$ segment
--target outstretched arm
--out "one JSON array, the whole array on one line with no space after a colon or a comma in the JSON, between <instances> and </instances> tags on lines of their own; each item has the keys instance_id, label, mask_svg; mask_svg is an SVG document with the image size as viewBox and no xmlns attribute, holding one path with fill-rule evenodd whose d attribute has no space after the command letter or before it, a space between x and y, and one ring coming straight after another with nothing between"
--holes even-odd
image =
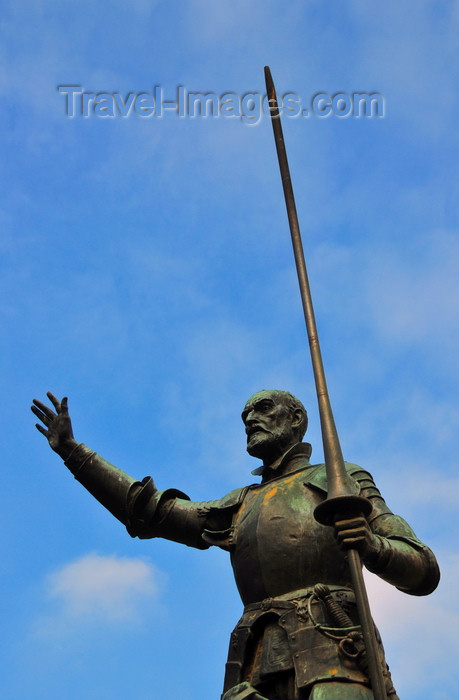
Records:
<instances>
[{"instance_id":1,"label":"outstretched arm","mask_svg":"<svg viewBox=\"0 0 459 700\"><path fill-rule=\"evenodd\" d=\"M61 456L65 464L79 482L105 507L126 526L130 535L145 538L160 535L202 548L208 546L201 541L202 520L196 514L196 509L187 507L188 497L180 491L174 489L158 492L151 477L147 477L140 482L104 459L85 445L75 440L68 410L68 401L66 396L60 401L50 392L46 393L54 409L34 398L31 410L41 422L36 424L37 429L46 437L52 449ZM178 499L182 502L186 518L182 518L173 530L173 537L167 530L159 532L158 526L169 512L171 504Z\"/></svg>"},{"instance_id":2,"label":"outstretched arm","mask_svg":"<svg viewBox=\"0 0 459 700\"><path fill-rule=\"evenodd\" d=\"M46 437L52 449L61 456L65 464L79 482L117 518L127 526L129 519L129 506L134 492L136 493L142 488L142 484L98 455L83 444L75 440L68 410L68 401L66 396L60 401L50 392L46 392L54 410L41 401L34 399L31 409L34 414L41 422L36 424L37 429ZM153 494L156 490L150 478L149 487Z\"/></svg>"}]
</instances>

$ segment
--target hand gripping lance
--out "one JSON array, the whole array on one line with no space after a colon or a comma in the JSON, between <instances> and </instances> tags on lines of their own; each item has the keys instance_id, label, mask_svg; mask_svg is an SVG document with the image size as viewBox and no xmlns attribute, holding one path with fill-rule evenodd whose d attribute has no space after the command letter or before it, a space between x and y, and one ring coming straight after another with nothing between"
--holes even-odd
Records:
<instances>
[{"instance_id":1,"label":"hand gripping lance","mask_svg":"<svg viewBox=\"0 0 459 700\"><path fill-rule=\"evenodd\" d=\"M372 507L367 499L355 494L355 488L346 470L328 393L308 278L296 208L276 94L269 67L265 67L265 77L270 113L282 182L300 291L308 337L319 410L328 487L327 499L316 507L314 514L317 521L325 525L333 525L338 517L355 517L359 515L369 515ZM387 700L387 696L378 651L378 646L363 577L359 552L351 548L348 552L348 560L365 647L372 690L375 700Z\"/></svg>"}]
</instances>

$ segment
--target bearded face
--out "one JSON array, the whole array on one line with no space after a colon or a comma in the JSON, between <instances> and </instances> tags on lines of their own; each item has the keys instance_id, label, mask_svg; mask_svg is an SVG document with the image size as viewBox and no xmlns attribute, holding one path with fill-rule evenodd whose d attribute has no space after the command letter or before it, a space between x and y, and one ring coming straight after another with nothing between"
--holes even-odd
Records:
<instances>
[{"instance_id":1,"label":"bearded face","mask_svg":"<svg viewBox=\"0 0 459 700\"><path fill-rule=\"evenodd\" d=\"M284 453L291 446L297 442L295 426L295 417L282 399L273 392L267 391L262 391L251 397L247 403L242 413L242 419L245 425L247 437L247 450L250 455L261 459L266 463L272 462Z\"/></svg>"}]
</instances>

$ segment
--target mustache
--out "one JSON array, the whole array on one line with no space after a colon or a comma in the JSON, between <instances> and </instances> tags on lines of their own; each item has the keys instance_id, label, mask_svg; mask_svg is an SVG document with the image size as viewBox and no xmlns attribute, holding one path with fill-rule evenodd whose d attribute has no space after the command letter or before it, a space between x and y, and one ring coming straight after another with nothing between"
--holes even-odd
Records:
<instances>
[{"instance_id":1,"label":"mustache","mask_svg":"<svg viewBox=\"0 0 459 700\"><path fill-rule=\"evenodd\" d=\"M259 433L264 433L270 436L271 432L271 431L258 425L254 425L246 428L247 439L248 438L252 437L254 434Z\"/></svg>"}]
</instances>

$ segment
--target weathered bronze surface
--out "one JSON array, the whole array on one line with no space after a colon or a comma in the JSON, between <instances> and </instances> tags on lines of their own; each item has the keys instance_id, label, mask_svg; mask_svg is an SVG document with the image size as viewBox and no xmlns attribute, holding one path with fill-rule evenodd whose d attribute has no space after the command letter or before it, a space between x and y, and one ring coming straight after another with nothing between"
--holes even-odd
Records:
<instances>
[{"instance_id":1,"label":"weathered bronze surface","mask_svg":"<svg viewBox=\"0 0 459 700\"><path fill-rule=\"evenodd\" d=\"M406 593L425 596L436 588L440 576L434 555L416 536L408 524L390 511L368 472L353 464L344 463L355 493L370 500L372 507L370 515L339 519L333 528L319 523L314 516L314 509L327 498L327 479L325 465L309 465L310 444L301 442L307 426L306 410L296 398L283 391L261 391L250 398L241 413L247 436L247 451L263 463L254 473L261 476L261 482L233 491L217 501L191 502L185 494L174 489L158 491L151 477L135 480L74 439L66 398L61 401L48 392L53 408L36 399L31 409L40 421L37 427L74 475L112 514L125 524L131 537L147 538L162 537L202 549L215 545L229 552L244 612L231 636L222 700L365 700L373 699L347 559L348 549L356 550L367 568ZM397 699L379 640L378 652L388 699Z\"/></svg>"}]
</instances>

